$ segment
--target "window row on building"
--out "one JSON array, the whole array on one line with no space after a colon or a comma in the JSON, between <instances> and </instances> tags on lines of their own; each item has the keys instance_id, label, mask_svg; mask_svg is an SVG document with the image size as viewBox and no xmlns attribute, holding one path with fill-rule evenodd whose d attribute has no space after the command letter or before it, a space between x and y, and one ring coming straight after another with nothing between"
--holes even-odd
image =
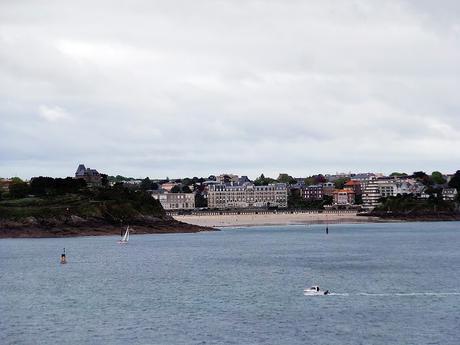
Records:
<instances>
[{"instance_id":1,"label":"window row on building","mask_svg":"<svg viewBox=\"0 0 460 345\"><path fill-rule=\"evenodd\" d=\"M191 193L172 193L166 192L164 193L152 193L152 197L160 201L162 207L166 210L190 210L195 208L195 194Z\"/></svg>"},{"instance_id":2,"label":"window row on building","mask_svg":"<svg viewBox=\"0 0 460 345\"><path fill-rule=\"evenodd\" d=\"M234 185L222 184L210 185L208 189L208 207L220 209L231 208L272 207L287 208L288 193L287 192L287 185L283 183L272 184L265 186L257 186L251 183L246 182L241 185Z\"/></svg>"}]
</instances>

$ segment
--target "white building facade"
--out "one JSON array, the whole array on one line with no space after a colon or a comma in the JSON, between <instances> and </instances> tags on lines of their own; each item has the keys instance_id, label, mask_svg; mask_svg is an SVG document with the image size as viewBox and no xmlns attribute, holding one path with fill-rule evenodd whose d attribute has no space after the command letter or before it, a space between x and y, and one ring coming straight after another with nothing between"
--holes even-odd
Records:
<instances>
[{"instance_id":1,"label":"white building facade","mask_svg":"<svg viewBox=\"0 0 460 345\"><path fill-rule=\"evenodd\" d=\"M166 210L190 210L195 208L195 193L171 193L167 192L165 193L152 193L152 197L160 201L162 207Z\"/></svg>"},{"instance_id":2,"label":"white building facade","mask_svg":"<svg viewBox=\"0 0 460 345\"><path fill-rule=\"evenodd\" d=\"M454 188L444 188L442 191L442 196L443 200L452 201L457 199L458 193L456 189Z\"/></svg>"},{"instance_id":3,"label":"white building facade","mask_svg":"<svg viewBox=\"0 0 460 345\"><path fill-rule=\"evenodd\" d=\"M379 199L392 196L412 194L416 197L422 198L425 187L419 182L413 179L373 179L368 181L363 191L362 197L363 201L363 207L367 209L374 209L379 203Z\"/></svg>"},{"instance_id":4,"label":"white building facade","mask_svg":"<svg viewBox=\"0 0 460 345\"><path fill-rule=\"evenodd\" d=\"M241 185L228 185L224 184L214 185L210 185L208 191L208 207L212 209L239 208L257 208L270 207L287 208L288 194L287 190L287 185L283 183L272 184L265 186L256 186L251 183L245 183Z\"/></svg>"}]
</instances>

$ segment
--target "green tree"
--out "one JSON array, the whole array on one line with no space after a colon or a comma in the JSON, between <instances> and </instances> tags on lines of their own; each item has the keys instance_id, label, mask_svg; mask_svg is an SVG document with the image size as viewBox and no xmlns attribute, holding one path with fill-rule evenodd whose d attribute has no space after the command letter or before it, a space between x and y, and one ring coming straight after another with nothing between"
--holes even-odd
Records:
<instances>
[{"instance_id":1,"label":"green tree","mask_svg":"<svg viewBox=\"0 0 460 345\"><path fill-rule=\"evenodd\" d=\"M280 173L277 179L278 182L283 183L289 184L293 184L297 183L296 179L289 175L285 173Z\"/></svg>"},{"instance_id":2,"label":"green tree","mask_svg":"<svg viewBox=\"0 0 460 345\"><path fill-rule=\"evenodd\" d=\"M172 186L171 193L180 193L181 191L181 189L179 185L175 185L173 188Z\"/></svg>"},{"instance_id":3,"label":"green tree","mask_svg":"<svg viewBox=\"0 0 460 345\"><path fill-rule=\"evenodd\" d=\"M143 179L140 185L140 189L145 191L148 190L152 190L153 182L149 179L151 178L147 177Z\"/></svg>"},{"instance_id":4,"label":"green tree","mask_svg":"<svg viewBox=\"0 0 460 345\"><path fill-rule=\"evenodd\" d=\"M425 172L421 171L417 171L413 173L413 177L415 178L422 183L427 186L431 185L433 182L430 177Z\"/></svg>"},{"instance_id":5,"label":"green tree","mask_svg":"<svg viewBox=\"0 0 460 345\"><path fill-rule=\"evenodd\" d=\"M17 177L12 177L11 180L12 183L20 183L24 182L21 178Z\"/></svg>"},{"instance_id":6,"label":"green tree","mask_svg":"<svg viewBox=\"0 0 460 345\"><path fill-rule=\"evenodd\" d=\"M460 193L460 170L457 170L456 172L447 185L451 188L456 188L459 193Z\"/></svg>"},{"instance_id":7,"label":"green tree","mask_svg":"<svg viewBox=\"0 0 460 345\"><path fill-rule=\"evenodd\" d=\"M413 173L413 177L419 179L423 179L427 177L428 176L425 172L421 171L417 171Z\"/></svg>"},{"instance_id":8,"label":"green tree","mask_svg":"<svg viewBox=\"0 0 460 345\"><path fill-rule=\"evenodd\" d=\"M394 172L392 173L388 176L393 177L398 177L407 176L407 174L405 173L398 172Z\"/></svg>"},{"instance_id":9,"label":"green tree","mask_svg":"<svg viewBox=\"0 0 460 345\"><path fill-rule=\"evenodd\" d=\"M187 186L191 186L189 185L193 184L193 180L189 178L185 178L181 180L182 185Z\"/></svg>"},{"instance_id":10,"label":"green tree","mask_svg":"<svg viewBox=\"0 0 460 345\"><path fill-rule=\"evenodd\" d=\"M309 176L311 177L307 177L304 181L307 186L316 184L315 181L315 176Z\"/></svg>"},{"instance_id":11,"label":"green tree","mask_svg":"<svg viewBox=\"0 0 460 345\"><path fill-rule=\"evenodd\" d=\"M192 191L190 187L188 186L183 186L182 188L182 192L185 193L192 193Z\"/></svg>"},{"instance_id":12,"label":"green tree","mask_svg":"<svg viewBox=\"0 0 460 345\"><path fill-rule=\"evenodd\" d=\"M445 178L444 177L441 172L437 171L433 171L431 175L431 180L436 184L445 184L446 182Z\"/></svg>"},{"instance_id":13,"label":"green tree","mask_svg":"<svg viewBox=\"0 0 460 345\"><path fill-rule=\"evenodd\" d=\"M254 184L258 186L271 184L272 183L276 182L277 181L269 177L265 177L263 173L258 178L254 180Z\"/></svg>"},{"instance_id":14,"label":"green tree","mask_svg":"<svg viewBox=\"0 0 460 345\"><path fill-rule=\"evenodd\" d=\"M195 196L195 207L199 208L208 207L208 202L206 198L200 193L196 193Z\"/></svg>"},{"instance_id":15,"label":"green tree","mask_svg":"<svg viewBox=\"0 0 460 345\"><path fill-rule=\"evenodd\" d=\"M317 174L319 175L314 175L307 177L304 181L307 186L310 185L314 185L327 182L326 178L321 174Z\"/></svg>"},{"instance_id":16,"label":"green tree","mask_svg":"<svg viewBox=\"0 0 460 345\"><path fill-rule=\"evenodd\" d=\"M101 182L102 186L106 187L109 186L109 180L107 175L105 174L101 174Z\"/></svg>"},{"instance_id":17,"label":"green tree","mask_svg":"<svg viewBox=\"0 0 460 345\"><path fill-rule=\"evenodd\" d=\"M351 179L344 177L343 178L339 178L334 181L334 185L336 189L343 189L346 182L347 182Z\"/></svg>"},{"instance_id":18,"label":"green tree","mask_svg":"<svg viewBox=\"0 0 460 345\"><path fill-rule=\"evenodd\" d=\"M20 179L19 179L12 182L9 187L9 193L10 197L15 198L23 198L27 196L30 192L30 188L28 184L24 182Z\"/></svg>"}]
</instances>

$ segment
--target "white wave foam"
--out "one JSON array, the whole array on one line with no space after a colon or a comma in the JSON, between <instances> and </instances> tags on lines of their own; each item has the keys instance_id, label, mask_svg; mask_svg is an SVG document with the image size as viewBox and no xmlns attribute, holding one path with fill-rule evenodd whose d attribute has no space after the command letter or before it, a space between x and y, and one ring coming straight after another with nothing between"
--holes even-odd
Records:
<instances>
[{"instance_id":1,"label":"white wave foam","mask_svg":"<svg viewBox=\"0 0 460 345\"><path fill-rule=\"evenodd\" d=\"M460 296L460 292L423 292L401 293L371 293L361 292L359 293L329 293L328 296L359 296L382 297L387 297L402 296L400 297L409 296L440 296L438 297L447 296Z\"/></svg>"}]
</instances>

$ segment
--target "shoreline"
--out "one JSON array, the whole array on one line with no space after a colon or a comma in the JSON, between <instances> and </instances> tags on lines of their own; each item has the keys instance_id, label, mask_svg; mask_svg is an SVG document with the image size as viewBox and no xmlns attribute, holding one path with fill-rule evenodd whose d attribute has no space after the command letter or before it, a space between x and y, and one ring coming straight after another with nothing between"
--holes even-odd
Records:
<instances>
[{"instance_id":1,"label":"shoreline","mask_svg":"<svg viewBox=\"0 0 460 345\"><path fill-rule=\"evenodd\" d=\"M78 226L60 225L48 227L33 225L28 226L21 224L0 224L0 239L13 238L55 238L74 237L97 236L120 236L120 227L107 224L91 224ZM203 226L174 221L168 222L160 222L151 225L141 224L134 224L131 226L133 230L132 235L141 234L195 233L207 231L220 231L212 227Z\"/></svg>"},{"instance_id":2,"label":"shoreline","mask_svg":"<svg viewBox=\"0 0 460 345\"><path fill-rule=\"evenodd\" d=\"M357 223L366 223L391 222L395 220L385 220L378 217L366 216L358 216L357 214L348 212L344 213L279 213L257 214L238 214L206 215L179 215L173 216L175 220L195 225L201 226L221 228L230 227L244 227L274 225L291 225L314 224L335 224L346 223L350 224Z\"/></svg>"}]
</instances>

